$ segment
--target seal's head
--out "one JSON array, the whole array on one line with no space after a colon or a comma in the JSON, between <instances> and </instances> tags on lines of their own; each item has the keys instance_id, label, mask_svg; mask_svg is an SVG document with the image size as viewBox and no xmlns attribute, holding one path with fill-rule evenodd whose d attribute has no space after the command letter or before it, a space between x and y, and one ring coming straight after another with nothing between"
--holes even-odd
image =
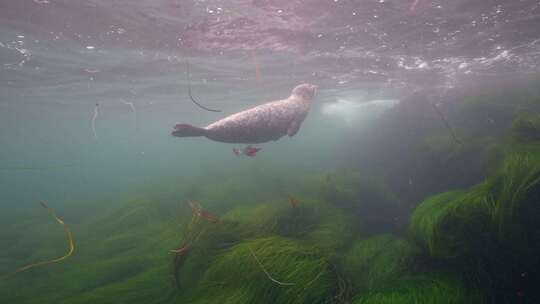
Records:
<instances>
[{"instance_id":1,"label":"seal's head","mask_svg":"<svg viewBox=\"0 0 540 304\"><path fill-rule=\"evenodd\" d=\"M301 99L307 101L311 101L314 97L316 93L316 91L318 87L316 85L310 84L301 84L297 86L292 90L291 97Z\"/></svg>"}]
</instances>

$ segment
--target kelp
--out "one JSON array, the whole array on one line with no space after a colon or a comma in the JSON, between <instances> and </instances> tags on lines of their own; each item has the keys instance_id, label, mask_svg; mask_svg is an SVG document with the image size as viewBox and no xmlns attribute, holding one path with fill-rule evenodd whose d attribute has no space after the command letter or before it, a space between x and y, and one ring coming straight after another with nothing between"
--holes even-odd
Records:
<instances>
[{"instance_id":1,"label":"kelp","mask_svg":"<svg viewBox=\"0 0 540 304\"><path fill-rule=\"evenodd\" d=\"M364 293L385 290L392 290L395 284L405 276L413 271L415 260L420 251L417 247L406 240L389 234L384 234L373 237L356 241L352 247L345 255L342 262L342 267L344 272L351 281L356 293Z\"/></svg>"}]
</instances>

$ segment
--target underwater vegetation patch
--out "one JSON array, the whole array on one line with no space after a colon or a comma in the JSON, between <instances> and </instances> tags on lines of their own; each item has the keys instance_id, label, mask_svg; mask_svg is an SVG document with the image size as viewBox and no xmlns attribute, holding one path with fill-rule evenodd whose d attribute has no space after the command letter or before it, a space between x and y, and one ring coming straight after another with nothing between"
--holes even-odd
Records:
<instances>
[{"instance_id":1,"label":"underwater vegetation patch","mask_svg":"<svg viewBox=\"0 0 540 304\"><path fill-rule=\"evenodd\" d=\"M516 253L523 257L532 254L536 255L540 254L540 225L538 221L540 217L540 159L527 155L511 155L505 161L500 172L493 178L489 182L491 193L491 199L494 206L492 210L494 223L499 241L516 251ZM536 262L540 257L534 259Z\"/></svg>"},{"instance_id":2,"label":"underwater vegetation patch","mask_svg":"<svg viewBox=\"0 0 540 304\"><path fill-rule=\"evenodd\" d=\"M275 236L269 236L243 242L225 251L216 258L205 272L198 286L191 296L191 303L323 303L337 292L336 277L329 262L316 247L311 246L286 238Z\"/></svg>"},{"instance_id":3,"label":"underwater vegetation patch","mask_svg":"<svg viewBox=\"0 0 540 304\"><path fill-rule=\"evenodd\" d=\"M345 254L342 267L344 272L352 283L355 293L365 293L386 290L392 290L394 286L408 274L412 272L415 259L420 252L419 248L405 240L389 234L384 234L356 241L350 250Z\"/></svg>"},{"instance_id":4,"label":"underwater vegetation patch","mask_svg":"<svg viewBox=\"0 0 540 304\"><path fill-rule=\"evenodd\" d=\"M72 257L52 267L35 268L12 277L0 284L0 303L35 303L38 297L40 303L136 303L140 301L146 303L154 303L163 302L174 289L170 275L169 260L170 256L169 249L173 248L178 236L174 214L175 206L169 204L167 200L141 196L137 198L128 199L125 203L100 219L81 225L73 225L73 233L77 238L77 248ZM15 244L20 250L35 253L36 249L33 244ZM33 230L23 231L24 238L31 238ZM36 222L25 222L28 227L36 226ZM65 239L59 239L55 243L65 243ZM37 243L39 252L44 243ZM12 263L19 260L11 259Z\"/></svg>"},{"instance_id":5,"label":"underwater vegetation patch","mask_svg":"<svg viewBox=\"0 0 540 304\"><path fill-rule=\"evenodd\" d=\"M468 191L456 191L435 195L422 202L415 211L410 221L410 232L414 239L435 259L451 262L452 270L458 270L484 288L491 289L490 294L498 294L507 301L523 296L526 286L531 286L538 274L537 270L540 262L540 221L540 163L537 157L526 154L512 154L507 156L498 172L484 182Z\"/></svg>"},{"instance_id":6,"label":"underwater vegetation patch","mask_svg":"<svg viewBox=\"0 0 540 304\"><path fill-rule=\"evenodd\" d=\"M240 206L231 210L223 216L224 220L235 221L244 225L251 231L257 235L275 233L279 235L291 237L295 236L297 237L307 234L314 226L318 224L319 218L315 216L313 208L307 208L304 202L296 208L292 208L290 204L285 201L285 199L281 199L260 204L253 206Z\"/></svg>"},{"instance_id":7,"label":"underwater vegetation patch","mask_svg":"<svg viewBox=\"0 0 540 304\"><path fill-rule=\"evenodd\" d=\"M536 141L540 140L540 114L526 114L517 117L513 122L511 129L515 137L521 141Z\"/></svg>"},{"instance_id":8,"label":"underwater vegetation patch","mask_svg":"<svg viewBox=\"0 0 540 304\"><path fill-rule=\"evenodd\" d=\"M188 230L204 231L190 245L189 251L179 266L174 269L174 274L177 278L178 293L189 300L188 303L212 303L216 302L237 303L322 303L330 299L345 297L347 286L344 279L335 266L339 251L347 247L354 238L358 237L352 224L355 219L333 205L317 199L290 196L275 199L259 204L241 204L221 216L216 224L203 220ZM185 237L181 244L185 244Z\"/></svg>"},{"instance_id":9,"label":"underwater vegetation patch","mask_svg":"<svg viewBox=\"0 0 540 304\"><path fill-rule=\"evenodd\" d=\"M399 199L382 180L353 172L311 175L296 189L290 188L275 192L244 189L237 182L227 182L213 192L208 186L174 188L164 193L131 197L122 205L98 220L73 227L78 246L76 255L53 271L31 271L0 287L0 299L14 303L34 303L36 298L45 303L367 303L483 303L483 295L488 288L503 287L506 294L515 294L517 288L531 290L509 282L526 272L523 281L535 276L540 254L540 230L537 224L540 162L532 155L511 154L498 172L484 182L466 191L452 191L432 196L417 207L411 219L409 229L412 240L386 233L394 230L394 216L404 213ZM8 238L9 249L17 254L29 246ZM1 265L7 265L12 259L6 253L0 260ZM287 184L286 178L276 182L268 177L269 183L276 185ZM12 295L9 290L18 290L18 294ZM227 201L220 206L220 197Z\"/></svg>"},{"instance_id":10,"label":"underwater vegetation patch","mask_svg":"<svg viewBox=\"0 0 540 304\"><path fill-rule=\"evenodd\" d=\"M371 176L362 175L358 172L348 172L350 171L337 174L328 175L326 182L321 185L321 197L329 203L355 217L355 223L360 229L366 233L390 232L396 229L396 219L399 215L401 210L400 200L386 185L383 179Z\"/></svg>"},{"instance_id":11,"label":"underwater vegetation patch","mask_svg":"<svg viewBox=\"0 0 540 304\"><path fill-rule=\"evenodd\" d=\"M462 257L469 254L482 244L485 234L489 235L491 218L490 209L485 200L485 187L480 187L467 192L450 192L439 194L429 198L417 207L411 218L410 230L414 239L426 249L433 258L453 259Z\"/></svg>"},{"instance_id":12,"label":"underwater vegetation patch","mask_svg":"<svg viewBox=\"0 0 540 304\"><path fill-rule=\"evenodd\" d=\"M47 210L50 216L54 218L56 222L62 226L66 234L68 242L68 251L63 255L59 257L51 259L34 262L18 268L9 273L0 276L0 280L8 279L10 277L22 272L29 270L33 268L52 264L60 262L72 256L75 251L75 244L72 231L66 224L63 219L57 216L55 212L51 209L43 202L41 202L41 206Z\"/></svg>"},{"instance_id":13,"label":"underwater vegetation patch","mask_svg":"<svg viewBox=\"0 0 540 304\"><path fill-rule=\"evenodd\" d=\"M347 245L353 237L354 232L351 228L351 217L347 216L341 211L321 201L305 199L299 199L296 205L292 205L285 199L268 202L253 206L240 206L223 215L218 224L200 223L205 226L204 232L190 248L189 255L175 271L181 290L193 288L202 277L206 270L211 268L221 253L255 238L274 237L285 238L290 241L317 249L320 253L329 258L335 251ZM252 261L257 259L249 255L245 258Z\"/></svg>"},{"instance_id":14,"label":"underwater vegetation patch","mask_svg":"<svg viewBox=\"0 0 540 304\"><path fill-rule=\"evenodd\" d=\"M540 110L540 92L538 89L538 78L519 85L504 85L491 88L486 88L479 94L464 96L452 110L451 116L453 116L458 125L467 130L467 134L477 137L482 136L500 136L512 126L514 118L521 113L530 113Z\"/></svg>"},{"instance_id":15,"label":"underwater vegetation patch","mask_svg":"<svg viewBox=\"0 0 540 304\"><path fill-rule=\"evenodd\" d=\"M515 250L522 250L518 254L531 254L531 249L538 248L537 243L540 230L537 220L540 213L540 206L538 202L540 195L540 162L529 155L508 155L498 173L483 183L466 192L455 191L436 195L425 200L415 211L411 219L410 230L415 239L424 244L434 258L455 258L471 253L471 249L479 247L485 247L486 243L496 241Z\"/></svg>"},{"instance_id":16,"label":"underwater vegetation patch","mask_svg":"<svg viewBox=\"0 0 540 304\"><path fill-rule=\"evenodd\" d=\"M467 303L484 303L485 301L481 293L477 291L472 291L468 289L458 280L442 274L434 273L429 274L422 274L402 278L394 283L387 291L379 292L373 292L357 296L353 303L354 304L416 304L420 303L425 304L444 304Z\"/></svg>"},{"instance_id":17,"label":"underwater vegetation patch","mask_svg":"<svg viewBox=\"0 0 540 304\"><path fill-rule=\"evenodd\" d=\"M359 232L355 230L353 223L355 219L341 210L330 204L320 200L305 198L296 198L296 205L292 205L287 198L282 198L254 206L241 206L234 209L224 215L224 220L235 221L244 226L243 229L250 232L250 236L259 236L267 234L273 234L286 237L290 237L307 241L317 246L321 249L336 250L344 246Z\"/></svg>"},{"instance_id":18,"label":"underwater vegetation patch","mask_svg":"<svg viewBox=\"0 0 540 304\"><path fill-rule=\"evenodd\" d=\"M437 176L436 181L427 181L422 184L433 185L430 191L445 191L448 189L467 187L477 183L486 177L498 163L501 159L501 153L498 140L496 138L488 136L482 137L468 137L465 130L464 132L462 143L457 143L450 138L447 134L439 132L435 132L425 137L423 141L417 147L420 160L418 163L419 170L427 173L428 178L433 179L433 176ZM466 177L462 172L467 172ZM439 173L444 171L444 175Z\"/></svg>"}]
</instances>

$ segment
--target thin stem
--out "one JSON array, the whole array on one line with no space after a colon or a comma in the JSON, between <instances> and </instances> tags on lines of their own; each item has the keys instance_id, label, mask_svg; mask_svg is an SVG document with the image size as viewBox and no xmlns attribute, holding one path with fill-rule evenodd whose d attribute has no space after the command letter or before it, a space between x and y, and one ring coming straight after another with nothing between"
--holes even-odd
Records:
<instances>
[{"instance_id":1,"label":"thin stem","mask_svg":"<svg viewBox=\"0 0 540 304\"><path fill-rule=\"evenodd\" d=\"M255 254L251 247L251 246L248 245L248 248L251 254L254 258L260 267L261 269L271 281L279 285L284 286L292 286L296 284L292 283L287 283L281 282L273 278L264 267Z\"/></svg>"},{"instance_id":2,"label":"thin stem","mask_svg":"<svg viewBox=\"0 0 540 304\"><path fill-rule=\"evenodd\" d=\"M30 264L17 269L11 273L1 276L0 275L0 279L6 279L16 274L30 269L36 267L45 265L59 262L73 255L75 250L75 246L73 236L71 231L62 219L57 216L52 209L49 208L45 203L41 202L42 207L48 210L49 214L58 222L58 224L62 225L67 235L69 243L69 249L67 253L63 256L53 259L39 262Z\"/></svg>"},{"instance_id":3,"label":"thin stem","mask_svg":"<svg viewBox=\"0 0 540 304\"><path fill-rule=\"evenodd\" d=\"M201 108L207 111L214 112L222 112L222 111L217 109L213 109L206 107L202 105L193 98L191 89L190 70L190 66L188 61L186 61L186 75L188 86L188 95L193 103L200 107Z\"/></svg>"},{"instance_id":4,"label":"thin stem","mask_svg":"<svg viewBox=\"0 0 540 304\"><path fill-rule=\"evenodd\" d=\"M95 127L95 122L98 116L99 112L99 105L100 104L96 103L94 111L94 114L92 120L92 129L94 136L95 139L99 139L98 138Z\"/></svg>"}]
</instances>

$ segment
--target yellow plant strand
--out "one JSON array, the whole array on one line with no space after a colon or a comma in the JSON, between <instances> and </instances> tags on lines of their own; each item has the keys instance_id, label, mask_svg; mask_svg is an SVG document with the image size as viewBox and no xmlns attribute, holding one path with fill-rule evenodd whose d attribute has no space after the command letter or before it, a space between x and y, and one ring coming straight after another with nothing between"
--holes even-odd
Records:
<instances>
[{"instance_id":1,"label":"yellow plant strand","mask_svg":"<svg viewBox=\"0 0 540 304\"><path fill-rule=\"evenodd\" d=\"M247 245L248 248L251 254L254 258L263 272L265 273L268 278L268 279L277 284L283 286L293 286L296 284L292 283L287 283L281 282L273 278L264 267L260 261L255 254L250 245Z\"/></svg>"},{"instance_id":2,"label":"yellow plant strand","mask_svg":"<svg viewBox=\"0 0 540 304\"><path fill-rule=\"evenodd\" d=\"M1 276L0 275L0 280L9 278L14 275L27 270L33 268L40 266L51 264L59 262L73 255L75 248L73 236L71 231L64 221L55 214L53 210L48 207L45 203L41 202L40 203L43 207L48 210L48 213L61 225L62 225L67 235L69 242L69 251L63 256L50 260L43 261L30 264L17 269L11 273Z\"/></svg>"}]
</instances>

